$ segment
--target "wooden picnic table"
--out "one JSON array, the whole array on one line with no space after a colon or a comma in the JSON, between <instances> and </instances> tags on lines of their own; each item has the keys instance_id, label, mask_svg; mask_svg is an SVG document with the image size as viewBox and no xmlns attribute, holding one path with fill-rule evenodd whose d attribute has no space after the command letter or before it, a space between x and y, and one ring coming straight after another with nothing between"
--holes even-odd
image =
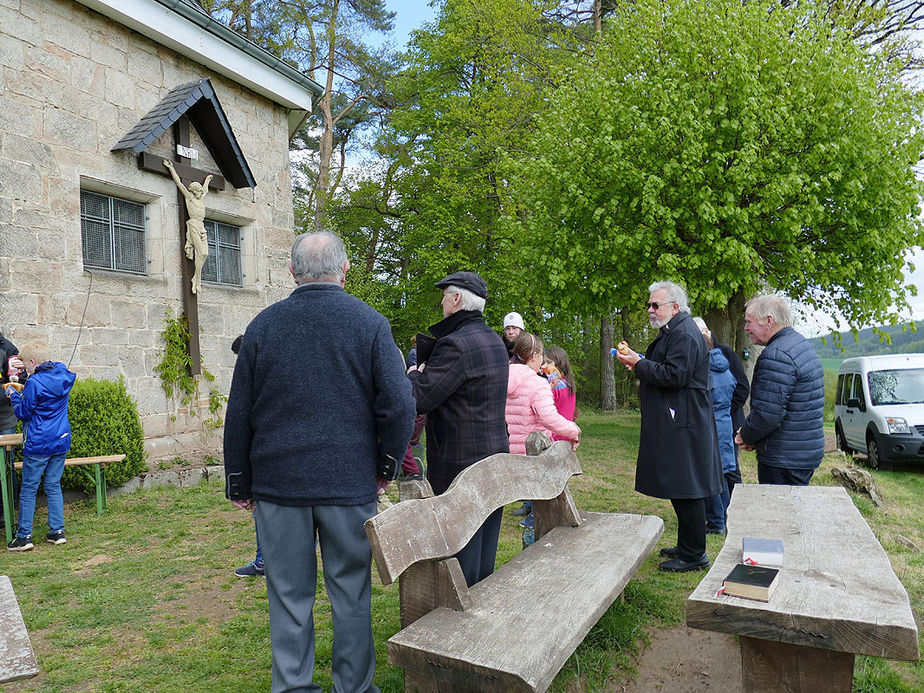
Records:
<instances>
[{"instance_id":1,"label":"wooden picnic table","mask_svg":"<svg viewBox=\"0 0 924 693\"><path fill-rule=\"evenodd\" d=\"M840 487L801 487L745 484L736 486L729 506L726 541L711 569L685 603L688 626L741 635L742 691L851 691L855 653L912 661L919 660L918 632L907 593L891 567L890 560L845 490ZM779 539L784 541L784 563L776 590L768 603L717 594L725 577L741 559L741 541L744 536Z\"/></svg>"}]
</instances>

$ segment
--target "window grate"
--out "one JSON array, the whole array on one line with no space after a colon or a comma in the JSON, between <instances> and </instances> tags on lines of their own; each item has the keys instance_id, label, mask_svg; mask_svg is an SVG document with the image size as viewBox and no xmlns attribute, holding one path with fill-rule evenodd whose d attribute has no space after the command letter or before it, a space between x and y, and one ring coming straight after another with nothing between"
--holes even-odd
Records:
<instances>
[{"instance_id":1,"label":"window grate","mask_svg":"<svg viewBox=\"0 0 924 693\"><path fill-rule=\"evenodd\" d=\"M209 254L202 271L202 281L234 286L242 286L241 253L241 232L239 227L212 220L204 220L209 250Z\"/></svg>"},{"instance_id":2,"label":"window grate","mask_svg":"<svg viewBox=\"0 0 924 693\"><path fill-rule=\"evenodd\" d=\"M146 274L145 229L145 208L142 204L102 194L81 190L81 229L84 267L121 271L139 274Z\"/></svg>"}]
</instances>

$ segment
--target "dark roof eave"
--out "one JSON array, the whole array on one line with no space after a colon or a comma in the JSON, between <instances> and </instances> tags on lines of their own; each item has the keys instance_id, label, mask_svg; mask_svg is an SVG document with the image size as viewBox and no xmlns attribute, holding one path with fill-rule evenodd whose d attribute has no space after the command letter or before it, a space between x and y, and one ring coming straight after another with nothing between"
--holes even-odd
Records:
<instances>
[{"instance_id":1,"label":"dark roof eave","mask_svg":"<svg viewBox=\"0 0 924 693\"><path fill-rule=\"evenodd\" d=\"M256 182L209 79L205 78L184 84L174 88L127 133L112 147L112 151L130 149L137 154L142 152L184 115L188 116L226 179L236 188L255 187Z\"/></svg>"}]
</instances>

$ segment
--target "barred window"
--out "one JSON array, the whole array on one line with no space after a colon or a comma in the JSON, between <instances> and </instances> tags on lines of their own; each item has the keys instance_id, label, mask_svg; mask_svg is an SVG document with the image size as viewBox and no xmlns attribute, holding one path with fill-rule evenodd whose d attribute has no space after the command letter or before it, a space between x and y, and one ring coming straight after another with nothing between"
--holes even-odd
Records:
<instances>
[{"instance_id":1,"label":"barred window","mask_svg":"<svg viewBox=\"0 0 924 693\"><path fill-rule=\"evenodd\" d=\"M241 231L239 227L212 220L205 220L204 224L206 229L209 254L202 271L202 281L235 286L242 286L241 254Z\"/></svg>"},{"instance_id":2,"label":"barred window","mask_svg":"<svg viewBox=\"0 0 924 693\"><path fill-rule=\"evenodd\" d=\"M81 190L81 228L84 266L94 268L143 274L147 272L145 246L145 208L143 204L102 194Z\"/></svg>"}]
</instances>

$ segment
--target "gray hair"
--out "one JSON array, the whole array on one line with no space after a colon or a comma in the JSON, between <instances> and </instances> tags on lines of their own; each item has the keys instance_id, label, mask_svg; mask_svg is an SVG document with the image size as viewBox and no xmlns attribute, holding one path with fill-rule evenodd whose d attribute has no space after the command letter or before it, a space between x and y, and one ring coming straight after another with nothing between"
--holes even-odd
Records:
<instances>
[{"instance_id":1,"label":"gray hair","mask_svg":"<svg viewBox=\"0 0 924 693\"><path fill-rule=\"evenodd\" d=\"M337 235L330 232L323 231L319 232L299 234L295 239L291 251L291 268L297 284L302 284L307 282L330 281L340 282L344 276L344 264L349 260L343 242Z\"/></svg>"},{"instance_id":2,"label":"gray hair","mask_svg":"<svg viewBox=\"0 0 924 693\"><path fill-rule=\"evenodd\" d=\"M788 301L781 296L774 294L763 294L752 299L745 305L745 311L750 313L757 318L771 317L776 325L782 328L792 326L793 320L792 313Z\"/></svg>"},{"instance_id":3,"label":"gray hair","mask_svg":"<svg viewBox=\"0 0 924 693\"><path fill-rule=\"evenodd\" d=\"M483 312L486 301L486 299L478 296L466 288L450 285L445 288L446 293L453 293L461 295L461 310Z\"/></svg>"},{"instance_id":4,"label":"gray hair","mask_svg":"<svg viewBox=\"0 0 924 693\"><path fill-rule=\"evenodd\" d=\"M649 293L653 293L661 290L665 291L669 301L678 303L679 312L689 313L690 309L688 303L688 298L686 290L678 284L666 281L656 282L649 286Z\"/></svg>"}]
</instances>

